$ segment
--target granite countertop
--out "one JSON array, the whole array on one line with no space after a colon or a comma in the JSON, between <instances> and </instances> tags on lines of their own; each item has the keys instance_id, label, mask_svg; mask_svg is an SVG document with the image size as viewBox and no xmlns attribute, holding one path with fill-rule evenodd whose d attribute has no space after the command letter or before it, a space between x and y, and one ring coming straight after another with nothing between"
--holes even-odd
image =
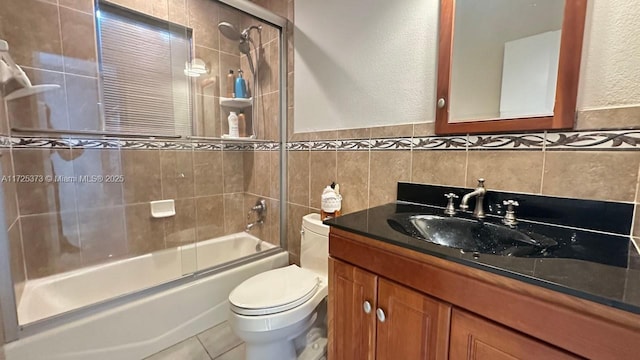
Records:
<instances>
[{"instance_id":1,"label":"granite countertop","mask_svg":"<svg viewBox=\"0 0 640 360\"><path fill-rule=\"evenodd\" d=\"M387 220L397 214L421 214L442 215L444 208L398 201L325 221L325 224L374 239L490 272L630 312L640 314L640 257L631 237L573 227L551 225L534 221L520 220L519 229L530 229L556 240L559 244L553 251L543 254L515 257L489 254L465 253L457 249L439 245L407 235L395 230ZM485 221L499 223L500 217L490 215ZM468 217L467 213L455 216Z\"/></svg>"}]
</instances>

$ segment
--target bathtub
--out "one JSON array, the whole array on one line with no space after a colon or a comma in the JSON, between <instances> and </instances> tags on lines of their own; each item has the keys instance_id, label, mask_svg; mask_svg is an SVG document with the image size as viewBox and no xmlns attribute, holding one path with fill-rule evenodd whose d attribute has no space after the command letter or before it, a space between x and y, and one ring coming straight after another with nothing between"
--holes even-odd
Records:
<instances>
[{"instance_id":1,"label":"bathtub","mask_svg":"<svg viewBox=\"0 0 640 360\"><path fill-rule=\"evenodd\" d=\"M185 281L184 275L229 263L238 259L271 249L275 246L246 233L239 233L197 243L69 272L27 282L18 307L18 316L21 324L36 322L47 317L101 302L79 315L75 313L71 320L22 338L5 346L6 360L37 359L76 359L80 360L119 359L140 359L227 320L227 296L235 286L253 275L288 264L287 252L274 250L266 257L236 265L210 275L188 276L192 281ZM150 295L126 295L180 278L182 283L176 286L159 285L165 288ZM114 301L105 300L119 298Z\"/></svg>"}]
</instances>

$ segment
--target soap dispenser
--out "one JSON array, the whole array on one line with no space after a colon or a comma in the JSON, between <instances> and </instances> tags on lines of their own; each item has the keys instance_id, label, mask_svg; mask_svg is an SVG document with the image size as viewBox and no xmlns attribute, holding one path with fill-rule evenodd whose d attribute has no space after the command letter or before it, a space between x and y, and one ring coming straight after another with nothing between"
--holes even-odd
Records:
<instances>
[{"instance_id":1,"label":"soap dispenser","mask_svg":"<svg viewBox=\"0 0 640 360\"><path fill-rule=\"evenodd\" d=\"M235 96L238 98L246 98L247 96L246 83L243 77L243 72L240 68L238 71L238 76L235 81Z\"/></svg>"}]
</instances>

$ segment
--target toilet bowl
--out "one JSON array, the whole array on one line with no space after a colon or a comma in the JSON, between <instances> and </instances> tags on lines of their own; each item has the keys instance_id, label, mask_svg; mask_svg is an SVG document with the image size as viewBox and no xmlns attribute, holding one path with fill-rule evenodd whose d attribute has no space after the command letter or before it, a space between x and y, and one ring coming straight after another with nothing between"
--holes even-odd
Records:
<instances>
[{"instance_id":1,"label":"toilet bowl","mask_svg":"<svg viewBox=\"0 0 640 360\"><path fill-rule=\"evenodd\" d=\"M328 226L322 224L319 214L310 214L303 217L300 266L294 265L268 271L257 275L243 282L234 289L229 296L230 309L229 316L229 323L235 334L245 342L247 360L295 360L304 349L300 347L300 339L314 326L325 323L325 319L319 318L319 309L323 303L328 291L327 273L328 269Z\"/></svg>"}]
</instances>

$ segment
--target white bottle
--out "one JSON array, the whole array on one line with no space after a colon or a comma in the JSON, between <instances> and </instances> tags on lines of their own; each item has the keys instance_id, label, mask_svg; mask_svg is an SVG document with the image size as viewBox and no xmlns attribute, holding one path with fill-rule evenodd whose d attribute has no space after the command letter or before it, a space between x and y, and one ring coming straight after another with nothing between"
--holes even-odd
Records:
<instances>
[{"instance_id":1,"label":"white bottle","mask_svg":"<svg viewBox=\"0 0 640 360\"><path fill-rule=\"evenodd\" d=\"M235 137L235 138L239 137L239 124L238 117L235 112L230 112L230 115L228 116L229 132L229 137Z\"/></svg>"}]
</instances>

